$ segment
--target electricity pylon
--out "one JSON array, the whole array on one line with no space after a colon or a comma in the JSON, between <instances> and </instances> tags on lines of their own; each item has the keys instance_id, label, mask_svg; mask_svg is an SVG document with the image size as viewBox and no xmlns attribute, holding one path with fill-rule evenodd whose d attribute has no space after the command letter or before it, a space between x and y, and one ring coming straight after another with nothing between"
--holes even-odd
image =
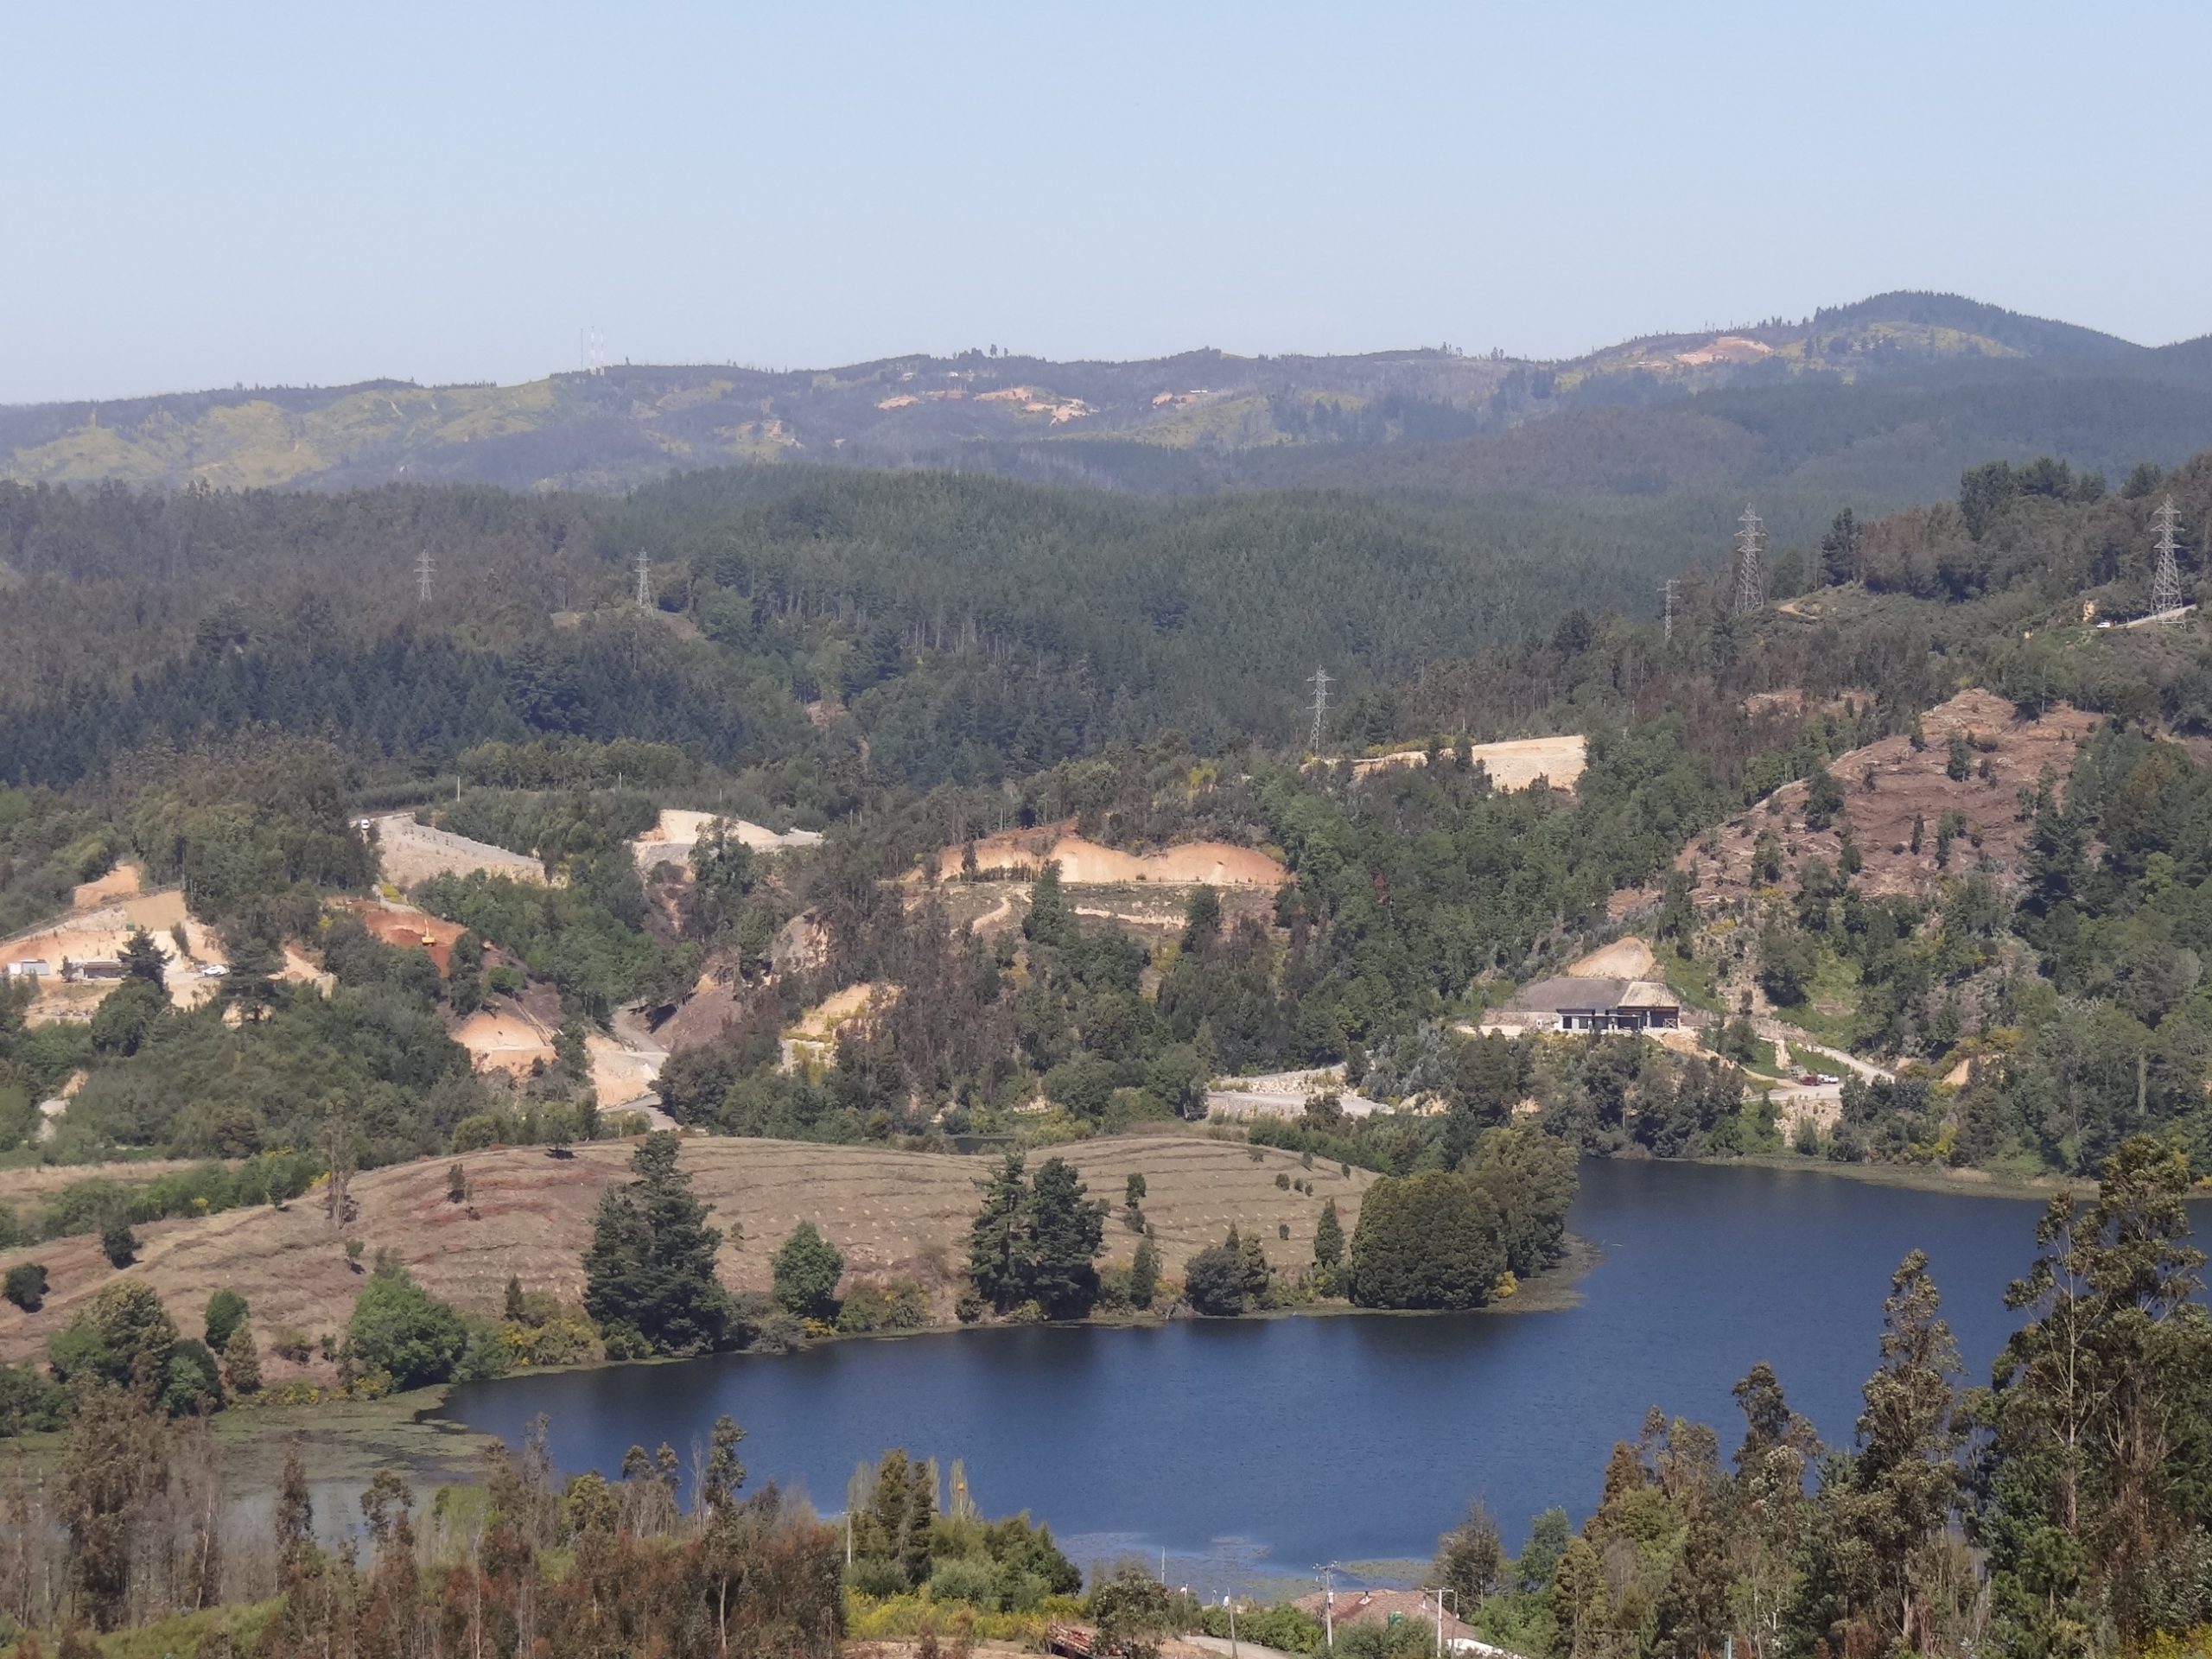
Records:
<instances>
[{"instance_id":1,"label":"electricity pylon","mask_svg":"<svg viewBox=\"0 0 2212 1659\"><path fill-rule=\"evenodd\" d=\"M2183 602L2175 532L2178 513L2173 498L2169 494L2152 518L2158 532L2156 550L2158 557L2152 586L2151 614L2170 624L2179 620Z\"/></svg>"},{"instance_id":2,"label":"electricity pylon","mask_svg":"<svg viewBox=\"0 0 2212 1659\"><path fill-rule=\"evenodd\" d=\"M1732 609L1738 614L1750 614L1763 608L1765 601L1765 577L1763 557L1763 525L1758 515L1748 505L1739 521L1741 528L1736 539L1736 576Z\"/></svg>"}]
</instances>

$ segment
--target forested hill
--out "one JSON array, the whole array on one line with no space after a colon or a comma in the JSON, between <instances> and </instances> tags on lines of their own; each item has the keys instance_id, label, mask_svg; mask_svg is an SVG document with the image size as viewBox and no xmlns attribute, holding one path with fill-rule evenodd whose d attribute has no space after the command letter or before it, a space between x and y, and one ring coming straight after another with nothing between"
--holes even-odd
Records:
<instances>
[{"instance_id":1,"label":"forested hill","mask_svg":"<svg viewBox=\"0 0 2212 1659\"><path fill-rule=\"evenodd\" d=\"M100 769L117 752L263 721L347 734L370 753L429 760L478 742L546 733L683 743L726 766L767 760L857 733L877 772L913 782L991 779L1175 728L1208 753L1251 739L1287 741L1304 728L1307 677L1325 664L1344 702L1468 652L1544 635L1576 605L1649 610L1658 568L1632 525L1604 511L1519 513L1503 530L1459 506L1280 491L1166 503L941 473L874 474L800 467L700 472L615 499L403 486L355 493L75 491L0 484L0 554L12 585L0 615L0 777L62 785ZM1685 543L1724 548L1730 520L1720 505ZM635 553L643 549L653 604L635 606ZM415 564L426 548L435 566L430 599L419 600Z\"/></svg>"},{"instance_id":2,"label":"forested hill","mask_svg":"<svg viewBox=\"0 0 2212 1659\"><path fill-rule=\"evenodd\" d=\"M30 481L340 487L402 480L611 491L678 471L741 461L950 466L1151 493L1207 492L1263 484L1383 484L1455 493L1514 491L1648 498L1687 489L1855 490L1859 507L1897 505L1943 493L1965 465L2056 452L2079 466L2114 469L2147 457L2168 465L2212 442L2212 346L2203 340L2158 349L1945 295L1890 294L1798 320L1638 339L1566 362L1535 362L1441 346L1344 357L1235 357L1210 349L1133 363L1054 362L988 347L944 358L917 354L818 372L623 365L515 385L418 386L392 380L340 388L238 389L0 410L0 476Z\"/></svg>"}]
</instances>

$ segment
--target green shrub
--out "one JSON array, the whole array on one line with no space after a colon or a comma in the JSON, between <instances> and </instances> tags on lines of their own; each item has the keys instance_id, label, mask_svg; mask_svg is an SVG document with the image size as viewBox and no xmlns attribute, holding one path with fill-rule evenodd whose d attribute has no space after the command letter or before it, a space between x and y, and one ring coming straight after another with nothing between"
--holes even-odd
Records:
<instances>
[{"instance_id":1,"label":"green shrub","mask_svg":"<svg viewBox=\"0 0 2212 1659\"><path fill-rule=\"evenodd\" d=\"M997 1607L999 1586L996 1567L988 1560L957 1559L938 1562L928 1581L927 1592L931 1600L938 1602L961 1602L989 1611Z\"/></svg>"},{"instance_id":2,"label":"green shrub","mask_svg":"<svg viewBox=\"0 0 2212 1659\"><path fill-rule=\"evenodd\" d=\"M27 1262L10 1268L4 1277L4 1295L6 1300L26 1313L37 1313L42 1306L48 1280L48 1271L42 1263Z\"/></svg>"},{"instance_id":3,"label":"green shrub","mask_svg":"<svg viewBox=\"0 0 2212 1659\"><path fill-rule=\"evenodd\" d=\"M468 1331L452 1306L429 1295L396 1260L382 1257L354 1306L347 1327L348 1351L353 1365L365 1374L387 1374L395 1388L404 1389L451 1379L468 1343Z\"/></svg>"},{"instance_id":4,"label":"green shrub","mask_svg":"<svg viewBox=\"0 0 2212 1659\"><path fill-rule=\"evenodd\" d=\"M864 1557L855 1561L848 1570L846 1579L847 1586L856 1593L880 1599L901 1595L909 1586L905 1567L896 1560Z\"/></svg>"},{"instance_id":5,"label":"green shrub","mask_svg":"<svg viewBox=\"0 0 2212 1659\"><path fill-rule=\"evenodd\" d=\"M862 1281L853 1285L836 1316L836 1329L842 1335L861 1335L920 1329L929 1322L926 1295L918 1285L908 1281L895 1281L885 1285Z\"/></svg>"},{"instance_id":6,"label":"green shrub","mask_svg":"<svg viewBox=\"0 0 2212 1659\"><path fill-rule=\"evenodd\" d=\"M838 1318L836 1290L844 1268L844 1260L835 1246L823 1240L811 1222L802 1222L793 1230L772 1257L772 1270L775 1298L784 1308L796 1316L830 1321Z\"/></svg>"},{"instance_id":7,"label":"green shrub","mask_svg":"<svg viewBox=\"0 0 2212 1659\"><path fill-rule=\"evenodd\" d=\"M209 1349L218 1353L226 1352L232 1333L249 1316L250 1306L246 1299L233 1290L222 1287L209 1297L204 1314L205 1341Z\"/></svg>"}]
</instances>

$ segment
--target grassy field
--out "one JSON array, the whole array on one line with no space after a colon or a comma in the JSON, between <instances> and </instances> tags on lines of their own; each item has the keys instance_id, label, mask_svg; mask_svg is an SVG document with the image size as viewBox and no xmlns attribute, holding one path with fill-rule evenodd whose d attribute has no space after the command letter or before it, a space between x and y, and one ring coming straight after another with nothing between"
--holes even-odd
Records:
<instances>
[{"instance_id":1,"label":"grassy field","mask_svg":"<svg viewBox=\"0 0 2212 1659\"><path fill-rule=\"evenodd\" d=\"M497 1315L508 1277L573 1301L583 1292L581 1259L600 1194L626 1179L630 1145L602 1142L559 1160L541 1147L504 1148L371 1171L353 1180L353 1221L334 1227L318 1191L280 1208L259 1206L142 1226L140 1261L125 1271L155 1287L183 1331L197 1332L208 1295L227 1287L248 1297L272 1384L327 1368L292 1368L270 1352L270 1335L285 1325L315 1337L340 1330L364 1280L344 1243L359 1239L363 1264L389 1249L433 1292L465 1311ZM846 1255L849 1276L915 1278L929 1288L938 1315L949 1319L987 1160L887 1149L695 1136L685 1141L683 1162L726 1236L718 1267L733 1288L767 1289L772 1254L799 1221L810 1221ZM1127 1262L1138 1236L1120 1220L1127 1175L1146 1176L1145 1209L1169 1274L1234 1225L1257 1236L1279 1269L1306 1266L1323 1204L1333 1197L1348 1234L1372 1173L1323 1164L1304 1170L1297 1154L1169 1130L1100 1139L1054 1149L1077 1166L1094 1196L1111 1203L1104 1261ZM37 1353L113 1275L94 1236L75 1236L0 1254L0 1267L40 1260L51 1274L46 1306L35 1316L0 1304L0 1357L13 1362ZM467 1201L451 1202L449 1170L458 1161L467 1181ZM1312 1197L1290 1189L1294 1180L1311 1180Z\"/></svg>"}]
</instances>

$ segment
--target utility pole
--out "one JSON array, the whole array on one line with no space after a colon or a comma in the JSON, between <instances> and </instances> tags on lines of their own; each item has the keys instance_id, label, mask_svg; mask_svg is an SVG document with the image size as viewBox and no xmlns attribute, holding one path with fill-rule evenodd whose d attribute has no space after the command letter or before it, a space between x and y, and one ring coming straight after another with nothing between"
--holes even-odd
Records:
<instances>
[{"instance_id":1,"label":"utility pole","mask_svg":"<svg viewBox=\"0 0 2212 1659\"><path fill-rule=\"evenodd\" d=\"M1328 688L1332 682L1324 669L1317 666L1316 673L1306 682L1314 687L1310 747L1316 754L1319 753L1322 744L1326 709Z\"/></svg>"},{"instance_id":2,"label":"utility pole","mask_svg":"<svg viewBox=\"0 0 2212 1659\"><path fill-rule=\"evenodd\" d=\"M1668 579L1662 585L1663 604L1663 636L1665 642L1671 643L1674 637L1677 579Z\"/></svg>"},{"instance_id":3,"label":"utility pole","mask_svg":"<svg viewBox=\"0 0 2212 1659\"><path fill-rule=\"evenodd\" d=\"M650 609L652 605L652 596L649 556L645 549L640 548L637 556L635 600L639 609Z\"/></svg>"},{"instance_id":4,"label":"utility pole","mask_svg":"<svg viewBox=\"0 0 2212 1659\"><path fill-rule=\"evenodd\" d=\"M1764 607L1765 598L1765 578L1763 565L1763 525L1758 515L1748 505L1739 521L1741 526L1736 542L1736 579L1732 609L1738 614L1751 614Z\"/></svg>"},{"instance_id":5,"label":"utility pole","mask_svg":"<svg viewBox=\"0 0 2212 1659\"><path fill-rule=\"evenodd\" d=\"M429 550L426 545L419 553L415 565L417 580L418 604L427 604L430 599L432 578L435 571L435 561Z\"/></svg>"},{"instance_id":6,"label":"utility pole","mask_svg":"<svg viewBox=\"0 0 2212 1659\"><path fill-rule=\"evenodd\" d=\"M1230 1659L1238 1659L1238 1649L1236 1626L1236 1606L1233 1594L1224 1593L1224 1603L1228 1613L1230 1649Z\"/></svg>"},{"instance_id":7,"label":"utility pole","mask_svg":"<svg viewBox=\"0 0 2212 1659\"><path fill-rule=\"evenodd\" d=\"M2158 556L2152 588L2151 609L2152 616L2170 624L2179 621L2183 601L2177 556L2176 526L2178 513L2171 494L2167 496L2152 518L2158 532L2156 550Z\"/></svg>"},{"instance_id":8,"label":"utility pole","mask_svg":"<svg viewBox=\"0 0 2212 1659\"><path fill-rule=\"evenodd\" d=\"M1333 1652L1333 1596L1332 1574L1337 1564L1331 1563L1326 1565L1317 1565L1314 1569L1321 1580L1324 1591L1325 1649Z\"/></svg>"}]
</instances>

